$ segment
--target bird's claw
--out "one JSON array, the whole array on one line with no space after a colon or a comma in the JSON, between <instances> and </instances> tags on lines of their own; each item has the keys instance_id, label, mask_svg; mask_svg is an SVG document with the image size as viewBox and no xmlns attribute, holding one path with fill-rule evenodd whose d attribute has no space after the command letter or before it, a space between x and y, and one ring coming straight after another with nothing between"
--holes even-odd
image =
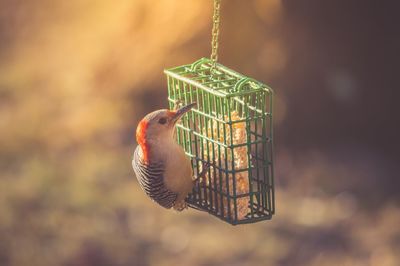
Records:
<instances>
[{"instance_id":1,"label":"bird's claw","mask_svg":"<svg viewBox=\"0 0 400 266\"><path fill-rule=\"evenodd\" d=\"M195 175L194 181L199 183L200 184L205 184L205 179L206 175L210 168L211 164L210 162L206 161L202 163L202 169L200 173L196 176Z\"/></svg>"},{"instance_id":2,"label":"bird's claw","mask_svg":"<svg viewBox=\"0 0 400 266\"><path fill-rule=\"evenodd\" d=\"M188 206L186 202L184 201L182 201L178 203L174 203L173 208L175 210L180 212L186 209L188 209Z\"/></svg>"},{"instance_id":3,"label":"bird's claw","mask_svg":"<svg viewBox=\"0 0 400 266\"><path fill-rule=\"evenodd\" d=\"M204 170L206 173L209 169L211 165L211 163L207 161L206 161L202 163L202 173Z\"/></svg>"}]
</instances>

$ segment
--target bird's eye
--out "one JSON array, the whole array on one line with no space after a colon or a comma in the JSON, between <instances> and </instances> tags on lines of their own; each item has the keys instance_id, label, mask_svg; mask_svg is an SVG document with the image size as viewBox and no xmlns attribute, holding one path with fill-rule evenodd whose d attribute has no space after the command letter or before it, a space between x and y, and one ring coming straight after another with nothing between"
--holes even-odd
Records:
<instances>
[{"instance_id":1,"label":"bird's eye","mask_svg":"<svg viewBox=\"0 0 400 266\"><path fill-rule=\"evenodd\" d=\"M167 119L163 117L164 118L160 118L158 122L160 124L165 124L167 121Z\"/></svg>"}]
</instances>

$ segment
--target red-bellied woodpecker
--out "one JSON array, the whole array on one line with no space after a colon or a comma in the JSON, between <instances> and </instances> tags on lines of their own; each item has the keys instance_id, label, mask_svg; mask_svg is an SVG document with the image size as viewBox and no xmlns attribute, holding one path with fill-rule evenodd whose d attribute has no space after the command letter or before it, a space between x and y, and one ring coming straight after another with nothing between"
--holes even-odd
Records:
<instances>
[{"instance_id":1,"label":"red-bellied woodpecker","mask_svg":"<svg viewBox=\"0 0 400 266\"><path fill-rule=\"evenodd\" d=\"M140 122L136 131L136 137L138 144L133 156L132 165L137 178L142 189L151 199L166 208L181 211L186 208L186 204L185 199L192 189L195 181L199 179L193 176L190 159L186 156L184 150L174 141L174 131L176 122L187 112L191 110L196 104L192 103L174 111L165 109L155 111L145 116ZM203 170L200 176L204 175L207 169L203 166Z\"/></svg>"}]
</instances>

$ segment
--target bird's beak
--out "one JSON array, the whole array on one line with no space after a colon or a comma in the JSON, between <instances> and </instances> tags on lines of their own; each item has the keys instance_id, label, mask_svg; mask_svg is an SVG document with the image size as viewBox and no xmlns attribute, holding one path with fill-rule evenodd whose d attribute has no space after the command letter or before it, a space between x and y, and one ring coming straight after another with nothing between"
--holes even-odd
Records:
<instances>
[{"instance_id":1,"label":"bird's beak","mask_svg":"<svg viewBox=\"0 0 400 266\"><path fill-rule=\"evenodd\" d=\"M195 102L193 103L192 103L182 107L173 113L171 120L173 123L174 124L186 113L192 109L197 103Z\"/></svg>"}]
</instances>

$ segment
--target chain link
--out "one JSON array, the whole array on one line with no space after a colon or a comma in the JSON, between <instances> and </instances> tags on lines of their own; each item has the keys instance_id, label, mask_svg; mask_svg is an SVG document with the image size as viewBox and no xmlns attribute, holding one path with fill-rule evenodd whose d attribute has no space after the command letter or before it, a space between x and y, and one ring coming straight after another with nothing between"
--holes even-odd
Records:
<instances>
[{"instance_id":1,"label":"chain link","mask_svg":"<svg viewBox=\"0 0 400 266\"><path fill-rule=\"evenodd\" d=\"M214 0L214 6L213 21L212 36L212 40L211 44L212 48L211 57L212 64L211 69L211 73L214 73L216 66L218 58L218 39L219 35L220 15L220 4L221 0Z\"/></svg>"}]
</instances>

